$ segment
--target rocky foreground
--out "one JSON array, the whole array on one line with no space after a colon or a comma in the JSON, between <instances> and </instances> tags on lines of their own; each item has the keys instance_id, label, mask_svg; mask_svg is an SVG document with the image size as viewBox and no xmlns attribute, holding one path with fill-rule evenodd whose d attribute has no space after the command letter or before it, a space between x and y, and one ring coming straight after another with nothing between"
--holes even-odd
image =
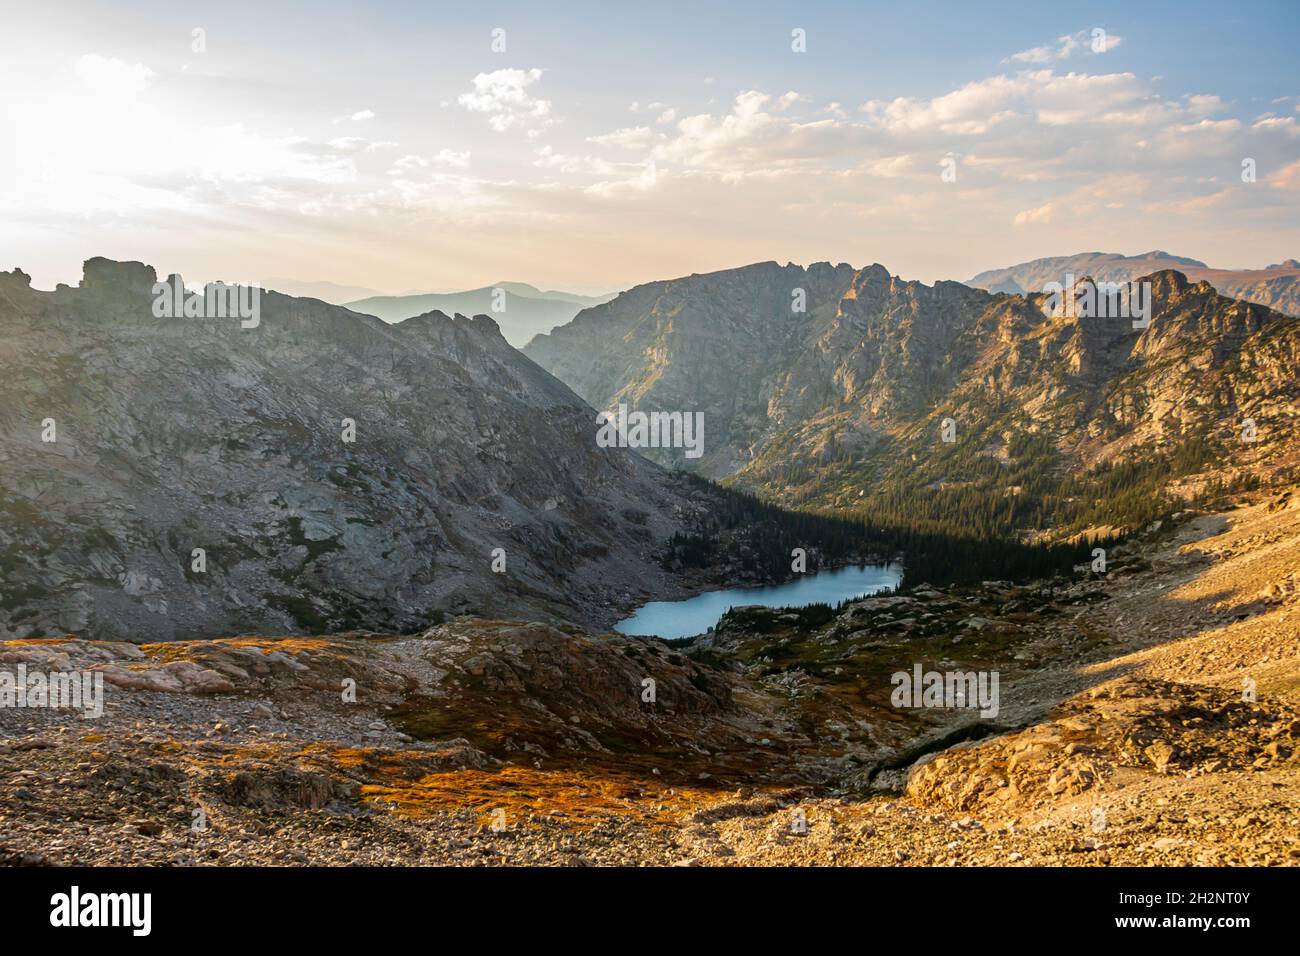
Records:
<instances>
[{"instance_id":1,"label":"rocky foreground","mask_svg":"<svg viewBox=\"0 0 1300 956\"><path fill-rule=\"evenodd\" d=\"M462 617L414 637L350 633L318 638L247 638L143 644L59 639L0 643L0 670L99 670L106 680L102 718L45 709L0 709L0 860L13 864L900 865L1298 865L1300 855L1300 496L1273 495L1224 514L1185 514L1111 555L1107 573L1025 587L999 583L871 598L826 616L739 609L706 639L680 646L543 625ZM999 671L999 713L984 718L971 709L903 709L891 704L891 673L926 668Z\"/></svg>"}]
</instances>

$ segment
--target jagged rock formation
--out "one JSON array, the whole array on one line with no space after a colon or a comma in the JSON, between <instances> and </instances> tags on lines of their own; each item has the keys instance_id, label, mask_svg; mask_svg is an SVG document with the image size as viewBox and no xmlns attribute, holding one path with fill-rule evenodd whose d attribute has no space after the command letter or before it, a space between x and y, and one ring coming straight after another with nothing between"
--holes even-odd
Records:
<instances>
[{"instance_id":1,"label":"jagged rock formation","mask_svg":"<svg viewBox=\"0 0 1300 956\"><path fill-rule=\"evenodd\" d=\"M546 618L608 622L614 607L673 588L655 562L659 547L694 506L659 468L630 452L596 447L594 410L505 342L492 320L430 313L393 325L325 303L264 293L259 326L242 329L239 319L167 319L152 316L152 267L92 258L80 287L40 293L20 271L0 275L0 635L22 637L75 631L91 637L137 640L365 627L404 630L425 626L441 612L506 609ZM491 570L494 548L505 549L506 573ZM355 442L344 441L345 418L355 422ZM195 548L205 550L205 571L194 570Z\"/></svg>"},{"instance_id":2,"label":"jagged rock formation","mask_svg":"<svg viewBox=\"0 0 1300 956\"><path fill-rule=\"evenodd\" d=\"M525 351L595 406L704 412L706 440L698 468L787 502L851 505L889 477L914 481L912 488L975 481L971 460L984 457L1014 469L1013 440L1034 436L1035 453L1056 476L1119 458L1154 459L1194 437L1212 440L1229 467L1253 467L1286 449L1295 430L1300 392L1293 375L1300 346L1300 322L1264 307L1226 297L1171 270L1151 275L1151 327L1136 330L1129 318L1046 315L1047 296L994 295L953 281L930 286L893 277L879 264L862 270L822 263L805 268L764 264L639 286L531 343ZM678 450L650 450L659 462L690 466ZM940 425L948 417L956 427L956 442L940 443ZM1014 494L1015 481L991 482L998 494ZM806 296L806 312L791 311L792 296ZM1242 439L1249 418L1252 438Z\"/></svg>"},{"instance_id":3,"label":"jagged rock formation","mask_svg":"<svg viewBox=\"0 0 1300 956\"><path fill-rule=\"evenodd\" d=\"M929 381L933 340L958 324L957 315L973 314L984 296L958 283L941 283L933 289L892 279L881 265L858 271L845 264L816 263L808 268L770 263L643 285L621 294L612 302L583 311L572 323L534 340L524 351L600 409L623 403L642 409L703 411L706 448L698 470L717 478L741 469L776 430L819 417L876 384L872 404L885 415L903 406L914 411L924 395L942 395L942 383ZM913 333L891 319L914 302L920 296L940 325ZM663 463L690 465L678 449L649 453ZM859 368L843 367L846 349L862 356Z\"/></svg>"},{"instance_id":4,"label":"jagged rock formation","mask_svg":"<svg viewBox=\"0 0 1300 956\"><path fill-rule=\"evenodd\" d=\"M1300 262L1293 258L1258 269L1215 269L1198 260L1155 250L1132 256L1110 253L1086 253L1070 256L1042 258L1004 268L985 271L967 281L967 284L993 292L1028 293L1042 291L1047 282L1064 282L1067 272L1077 276L1089 275L1102 282L1128 282L1159 271L1172 270L1182 272L1192 282L1207 281L1222 295L1266 306L1289 315L1300 315Z\"/></svg>"}]
</instances>

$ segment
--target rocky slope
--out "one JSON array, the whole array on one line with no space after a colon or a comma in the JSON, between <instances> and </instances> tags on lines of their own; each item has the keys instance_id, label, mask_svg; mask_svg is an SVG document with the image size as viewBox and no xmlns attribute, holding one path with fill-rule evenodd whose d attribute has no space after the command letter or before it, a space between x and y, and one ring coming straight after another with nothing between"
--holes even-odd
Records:
<instances>
[{"instance_id":1,"label":"rocky slope","mask_svg":"<svg viewBox=\"0 0 1300 956\"><path fill-rule=\"evenodd\" d=\"M1059 490L1061 477L1117 460L1155 461L1193 438L1210 444L1212 463L1227 468L1272 460L1295 431L1298 393L1294 379L1300 322L1267 308L1228 298L1173 271L1147 276L1154 297L1150 328L1134 329L1129 318L1087 318L1044 315L1045 296L995 295L950 281L931 286L899 279L877 264L865 269L819 264L806 268L767 264L639 286L531 343L525 351L595 406L703 411L706 452L694 467L787 503L846 506L893 491L977 485L997 498L1019 494L1028 479L1045 494ZM650 451L659 461L681 464L679 451ZM953 419L953 442L941 442L941 423ZM1246 418L1255 423L1248 443L1240 439ZM791 311L795 296L805 298L807 311ZM1029 459L1030 476L1016 472L1020 458ZM1034 507L1050 515L1052 502L1035 502Z\"/></svg>"},{"instance_id":2,"label":"rocky slope","mask_svg":"<svg viewBox=\"0 0 1300 956\"><path fill-rule=\"evenodd\" d=\"M1223 513L1186 514L1114 551L1110 570L1015 586L1003 583L871 598L823 618L742 608L710 640L675 646L540 624L461 618L417 635L340 634L310 638L213 640L142 645L64 638L0 643L0 670L87 668L105 674L105 713L95 720L45 708L0 709L0 861L9 863L603 865L1300 865L1300 828L1293 796L1300 783L1300 508L1294 495L1271 495ZM1000 671L1000 712L990 720L964 708L899 708L890 703L891 673L916 665Z\"/></svg>"},{"instance_id":3,"label":"rocky slope","mask_svg":"<svg viewBox=\"0 0 1300 956\"><path fill-rule=\"evenodd\" d=\"M239 319L164 319L152 315L154 270L146 265L91 259L80 287L35 292L20 271L0 275L0 635L15 637L77 632L94 638L142 640L255 633L319 632L359 626L400 631L426 626L441 614L504 608L545 618L606 622L640 596L674 591L656 560L663 543L692 512L707 507L635 453L595 446L595 412L559 382L508 345L491 319L427 314L393 325L325 303L265 293L258 326L242 329ZM497 547L505 551L505 572L492 570ZM196 570L193 549L203 549L205 567Z\"/></svg>"},{"instance_id":4,"label":"rocky slope","mask_svg":"<svg viewBox=\"0 0 1300 956\"><path fill-rule=\"evenodd\" d=\"M1201 261L1160 251L1152 251L1132 256L1110 253L1086 253L1070 256L1044 258L1004 268L985 271L968 280L966 284L994 292L1026 293L1042 291L1047 282L1065 282L1066 273L1092 276L1099 281L1124 283L1160 271L1180 271L1192 282L1207 281L1222 295L1266 306L1292 316L1300 315L1300 261L1290 259L1258 269L1229 270L1212 268Z\"/></svg>"},{"instance_id":5,"label":"rocky slope","mask_svg":"<svg viewBox=\"0 0 1300 956\"><path fill-rule=\"evenodd\" d=\"M905 419L926 409L953 384L944 373L944 351L958 330L971 324L990 297L957 283L940 283L932 288L898 280L878 265L859 271L845 264L817 263L807 268L769 263L638 286L607 304L583 311L572 323L532 342L524 351L598 408L612 408L623 402L638 409L704 412L706 449L696 468L711 477L729 476L747 464L779 431L831 414L847 405L865 404L882 423ZM679 449L647 453L665 463L688 465ZM910 315L923 316L923 322L907 322Z\"/></svg>"}]
</instances>

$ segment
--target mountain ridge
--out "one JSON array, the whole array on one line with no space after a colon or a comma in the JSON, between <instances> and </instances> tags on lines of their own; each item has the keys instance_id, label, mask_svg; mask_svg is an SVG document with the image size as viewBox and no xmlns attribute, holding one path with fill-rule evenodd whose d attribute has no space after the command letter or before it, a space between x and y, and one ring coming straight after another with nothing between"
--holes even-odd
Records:
<instances>
[{"instance_id":1,"label":"mountain ridge","mask_svg":"<svg viewBox=\"0 0 1300 956\"><path fill-rule=\"evenodd\" d=\"M966 284L996 292L1023 293L1042 290L1048 282L1065 282L1065 274L1090 275L1099 282L1126 282L1167 269L1182 271L1193 281L1206 280L1221 294L1268 306L1290 315L1300 315L1300 261L1290 259L1258 269L1217 269L1197 259L1173 255L1161 249L1131 256L1115 253L1095 252L1037 259L1006 267L987 270L967 280Z\"/></svg>"},{"instance_id":2,"label":"mountain ridge","mask_svg":"<svg viewBox=\"0 0 1300 956\"><path fill-rule=\"evenodd\" d=\"M931 516L961 512L959 489L980 488L998 498L1021 493L979 462L1003 460L1005 476L1032 478L1050 498L1040 519L1029 505L992 504L1001 531L1012 530L1012 522L1051 523L1048 512L1077 514L1078 508L1057 498L1064 481L1128 459L1152 464L1190 442L1185 458L1202 457L1233 481L1245 463L1276 458L1297 419L1296 386L1285 371L1294 367L1299 322L1269 308L1219 295L1210 284L1168 269L1142 278L1153 287L1151 328L1138 332L1126 318L1047 317L1045 296L992 293L957 282L922 283L900 279L878 264L860 269L821 262L804 268L767 262L638 286L529 344L524 351L599 409L622 402L645 409L703 411L711 442L697 470L783 503L852 508L857 498L880 495L899 503L908 492L918 508L934 485L952 492ZM1243 450L1233 444L1240 418L1255 417L1261 442ZM938 444L941 419L953 418L955 456ZM1014 439L1029 470L1023 476L1002 448ZM802 295L806 311L792 310L792 298ZM667 464L671 454L647 452Z\"/></svg>"},{"instance_id":3,"label":"mountain ridge","mask_svg":"<svg viewBox=\"0 0 1300 956\"><path fill-rule=\"evenodd\" d=\"M491 314L499 325L505 338L518 349L536 335L568 321L582 309L607 301L607 297L579 295L538 289L526 283L504 282L495 285L457 292L391 296L376 295L343 303L347 309L372 315L391 323L431 311L471 314Z\"/></svg>"},{"instance_id":4,"label":"mountain ridge","mask_svg":"<svg viewBox=\"0 0 1300 956\"><path fill-rule=\"evenodd\" d=\"M0 274L0 363L25 370L0 385L0 562L5 570L0 633L17 636L68 631L132 638L356 627L403 629L427 625L430 617L506 602L552 619L607 620L640 594L676 592L682 586L657 563L660 547L698 505L666 473L634 453L595 446L595 411L507 343L493 319L429 313L395 324L315 300L262 293L260 324L245 330L237 319L160 319L151 314L153 267L88 259L81 285L39 293L21 270ZM492 571L493 548L504 548L508 574ZM206 550L206 570L190 568L195 546ZM45 420L55 422L54 441L42 441ZM345 438L345 418L354 423L354 442Z\"/></svg>"}]
</instances>

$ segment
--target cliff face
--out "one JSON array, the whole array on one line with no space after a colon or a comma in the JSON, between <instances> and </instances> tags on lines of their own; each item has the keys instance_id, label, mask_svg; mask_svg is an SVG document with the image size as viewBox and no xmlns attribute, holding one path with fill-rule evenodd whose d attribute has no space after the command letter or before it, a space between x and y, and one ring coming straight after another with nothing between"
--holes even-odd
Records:
<instances>
[{"instance_id":1,"label":"cliff face","mask_svg":"<svg viewBox=\"0 0 1300 956\"><path fill-rule=\"evenodd\" d=\"M609 616L612 606L667 587L654 556L691 506L659 469L631 452L596 447L594 411L562 384L506 344L492 320L430 313L393 325L325 303L264 293L259 325L243 329L238 319L159 319L152 314L153 268L93 258L79 287L37 293L20 271L0 275L0 634L19 637L71 631L94 637L142 639L365 627L403 630L424 625L440 611L523 609L538 617L586 620ZM495 548L505 549L505 573L491 569ZM205 570L195 571L195 548L204 550Z\"/></svg>"},{"instance_id":2,"label":"cliff face","mask_svg":"<svg viewBox=\"0 0 1300 956\"><path fill-rule=\"evenodd\" d=\"M571 323L533 340L524 351L599 409L624 404L647 411L703 411L705 424L705 454L696 464L703 473L717 477L731 473L747 459L749 446L766 434L770 417L802 416L822 406L834 392L824 375L809 377L790 365L789 356L802 353L814 338L817 325L830 317L854 273L849 266L816 265L807 270L768 262L740 269L638 286L608 303L581 312ZM680 448L648 453L666 465L687 464ZM795 311L795 295L802 292L804 313Z\"/></svg>"},{"instance_id":3,"label":"cliff face","mask_svg":"<svg viewBox=\"0 0 1300 956\"><path fill-rule=\"evenodd\" d=\"M942 420L952 418L958 444L977 439L995 459L1016 436L1037 435L1060 455L1057 472L1080 472L1114 458L1152 457L1194 436L1210 436L1228 467L1275 459L1294 435L1300 394L1293 377L1300 322L1261 305L1229 298L1172 270L1141 278L1150 286L1150 325L1136 330L1130 316L1049 315L1047 296L994 294L949 281L930 286L893 277L879 264L862 270L822 264L805 269L768 263L638 287L530 344L525 351L594 405L704 412L706 441L699 469L712 477L727 477L779 500L845 505L868 492L879 475L923 474L913 463L936 459ZM791 312L790 303L806 289L807 311ZM959 478L936 465L925 481ZM681 452L651 451L663 463ZM1253 439L1241 438L1250 419Z\"/></svg>"},{"instance_id":4,"label":"cliff face","mask_svg":"<svg viewBox=\"0 0 1300 956\"><path fill-rule=\"evenodd\" d=\"M532 341L524 351L598 408L624 403L647 410L703 411L707 439L699 470L715 478L743 468L776 430L857 405L883 426L916 414L952 386L947 348L973 320L989 296L956 283L940 283L932 288L894 278L879 264L863 270L821 262L806 268L766 263L636 287L606 304L582 312L572 323ZM680 451L648 453L663 463L684 464Z\"/></svg>"}]
</instances>

